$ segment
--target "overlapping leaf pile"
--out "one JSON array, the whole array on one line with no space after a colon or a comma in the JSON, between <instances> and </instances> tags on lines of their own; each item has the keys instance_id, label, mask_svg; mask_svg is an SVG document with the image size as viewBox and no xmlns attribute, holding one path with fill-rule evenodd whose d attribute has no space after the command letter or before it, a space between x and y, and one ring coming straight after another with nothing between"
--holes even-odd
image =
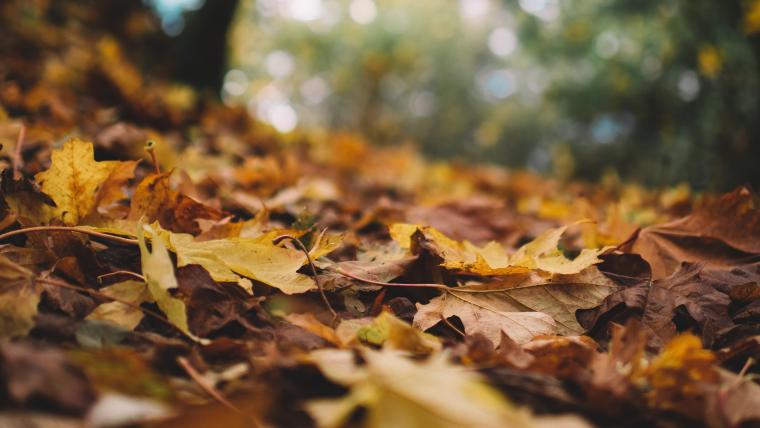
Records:
<instances>
[{"instance_id":1,"label":"overlapping leaf pile","mask_svg":"<svg viewBox=\"0 0 760 428\"><path fill-rule=\"evenodd\" d=\"M411 147L375 149L356 136L339 133L325 137L279 136L241 112L203 99L189 89L141 76L117 40L139 40L145 18L138 8L126 33L111 37L84 25L103 19L97 6L28 4L20 1L2 4L0 134L3 150L0 215L0 425L67 426L305 426L690 426L731 427L760 422L760 389L752 377L760 345L760 217L754 193L744 187L722 196L692 196L685 187L657 193L610 180L598 185L566 184L496 168L424 161ZM59 25L52 10L78 17Z\"/></svg>"}]
</instances>

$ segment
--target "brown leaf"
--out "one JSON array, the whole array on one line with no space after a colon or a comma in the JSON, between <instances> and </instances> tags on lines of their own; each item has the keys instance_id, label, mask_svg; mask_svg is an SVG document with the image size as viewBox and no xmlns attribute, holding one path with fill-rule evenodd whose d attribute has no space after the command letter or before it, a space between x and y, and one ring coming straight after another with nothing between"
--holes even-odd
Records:
<instances>
[{"instance_id":1,"label":"brown leaf","mask_svg":"<svg viewBox=\"0 0 760 428\"><path fill-rule=\"evenodd\" d=\"M760 259L760 212L757 208L754 195L747 188L741 187L725 195L716 201L702 208L698 209L689 216L661 225L650 226L641 230L636 238L625 247L628 251L640 254L652 267L653 279L661 279L675 272L682 262L697 262L712 268L729 268Z\"/></svg>"},{"instance_id":2,"label":"brown leaf","mask_svg":"<svg viewBox=\"0 0 760 428\"><path fill-rule=\"evenodd\" d=\"M161 174L153 174L142 180L135 190L127 219L133 221L137 221L143 218L145 223L159 222L163 228L175 232L197 234L201 232L197 219L221 220L224 216L218 211L172 189L170 183L171 171Z\"/></svg>"},{"instance_id":3,"label":"brown leaf","mask_svg":"<svg viewBox=\"0 0 760 428\"><path fill-rule=\"evenodd\" d=\"M127 198L124 188L129 180L134 179L134 171L139 161L127 161L117 165L101 185L96 197L96 211L100 214L112 218L122 218L128 214L128 207L119 203Z\"/></svg>"},{"instance_id":4,"label":"brown leaf","mask_svg":"<svg viewBox=\"0 0 760 428\"><path fill-rule=\"evenodd\" d=\"M721 283L714 281L710 275L704 273L702 266L691 264L684 264L679 271L666 278L652 282L644 281L632 286L622 288L608 297L598 308L579 312L579 319L582 325L588 329L599 329L600 325L612 320L623 320L632 315L640 318L644 324L653 334L652 346L658 348L674 337L678 331L675 318L688 315L687 319L678 319L682 323L688 323L680 329L690 326L701 334L706 345L711 345L714 341L718 331L734 325L728 313L729 296L720 289Z\"/></svg>"}]
</instances>

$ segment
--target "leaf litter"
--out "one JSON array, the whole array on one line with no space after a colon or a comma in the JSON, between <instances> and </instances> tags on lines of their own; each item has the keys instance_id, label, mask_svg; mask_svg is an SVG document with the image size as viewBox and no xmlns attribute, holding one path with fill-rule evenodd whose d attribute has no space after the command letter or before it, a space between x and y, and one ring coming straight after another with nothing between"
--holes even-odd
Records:
<instances>
[{"instance_id":1,"label":"leaf litter","mask_svg":"<svg viewBox=\"0 0 760 428\"><path fill-rule=\"evenodd\" d=\"M10 44L0 45L0 141L3 145L0 192L0 421L11 426L324 426L572 426L748 426L760 423L756 362L760 346L760 213L753 190L742 187L724 195L694 194L682 187L661 193L632 184L558 183L526 173L485 166L426 161L413 147L374 147L355 134L280 135L236 107L227 107L154 73L142 75L127 46L146 28L115 34L98 21L104 5L76 11L84 26L69 27L45 14L24 13L24 1L4 4L0 20ZM31 27L68 37L36 37Z\"/></svg>"}]
</instances>

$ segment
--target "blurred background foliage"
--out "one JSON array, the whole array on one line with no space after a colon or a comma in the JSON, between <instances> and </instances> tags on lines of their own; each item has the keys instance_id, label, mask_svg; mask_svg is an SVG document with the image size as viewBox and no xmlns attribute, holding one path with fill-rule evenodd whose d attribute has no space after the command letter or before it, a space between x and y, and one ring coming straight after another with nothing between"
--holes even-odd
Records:
<instances>
[{"instance_id":1,"label":"blurred background foliage","mask_svg":"<svg viewBox=\"0 0 760 428\"><path fill-rule=\"evenodd\" d=\"M186 48L186 58L197 58L182 67L189 82L213 87L226 103L245 105L250 113L283 132L306 130L346 130L379 144L416 143L432 156L492 162L570 178L636 180L653 186L688 181L695 190L719 190L743 183L758 185L760 153L760 0L239 0L149 0L162 18L164 30ZM228 49L227 70L215 69L211 60L198 53L204 43L219 46L213 38L226 33ZM206 75L192 75L194 70L207 70Z\"/></svg>"}]
</instances>

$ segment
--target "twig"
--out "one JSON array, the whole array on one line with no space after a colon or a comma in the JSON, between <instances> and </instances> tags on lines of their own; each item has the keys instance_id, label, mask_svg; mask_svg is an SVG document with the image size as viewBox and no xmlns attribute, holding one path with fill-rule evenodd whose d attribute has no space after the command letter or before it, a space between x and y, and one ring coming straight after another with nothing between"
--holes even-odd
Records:
<instances>
[{"instance_id":1,"label":"twig","mask_svg":"<svg viewBox=\"0 0 760 428\"><path fill-rule=\"evenodd\" d=\"M383 288L377 295L374 300L369 313L373 316L379 314L382 308L382 303L387 293L388 288Z\"/></svg>"},{"instance_id":2,"label":"twig","mask_svg":"<svg viewBox=\"0 0 760 428\"><path fill-rule=\"evenodd\" d=\"M309 253L309 252L300 240L291 235L281 235L272 240L275 245L283 240L287 239L294 243L305 255L314 277L314 280L320 293L322 299L326 306L333 316L333 321L339 318L338 314L332 307L327 298L313 262Z\"/></svg>"},{"instance_id":3,"label":"twig","mask_svg":"<svg viewBox=\"0 0 760 428\"><path fill-rule=\"evenodd\" d=\"M450 293L467 293L471 294L484 293L494 293L536 287L555 285L591 286L596 284L581 282L551 282L531 284L526 286L519 286L496 289L461 289L464 287L450 287L445 285L433 283L393 283L383 282L361 277L345 271L340 268L332 268L335 272L353 279L375 285L386 287L405 287L428 288L440 289Z\"/></svg>"},{"instance_id":4,"label":"twig","mask_svg":"<svg viewBox=\"0 0 760 428\"><path fill-rule=\"evenodd\" d=\"M441 284L423 283L391 283L378 281L366 278L363 278L348 272L347 272L340 268L334 268L335 271L340 274L359 281L371 284L376 285L387 287L405 287L428 288L433 288L437 289L450 290L450 287Z\"/></svg>"},{"instance_id":5,"label":"twig","mask_svg":"<svg viewBox=\"0 0 760 428\"><path fill-rule=\"evenodd\" d=\"M146 283L146 278L142 275L138 274L138 273L125 270L120 270L97 276L98 283L102 283L103 278L106 278L111 276L120 275L125 275L130 276Z\"/></svg>"},{"instance_id":6,"label":"twig","mask_svg":"<svg viewBox=\"0 0 760 428\"><path fill-rule=\"evenodd\" d=\"M26 128L22 122L20 129L17 140L15 150L14 156L12 161L12 165L13 175L14 180L20 180L22 177L19 171L20 167L23 163L21 152L25 136Z\"/></svg>"},{"instance_id":7,"label":"twig","mask_svg":"<svg viewBox=\"0 0 760 428\"><path fill-rule=\"evenodd\" d=\"M138 245L138 241L136 239L126 238L76 227L62 226L38 226L19 229L0 234L0 241L4 240L13 236L20 235L32 232L57 231L64 231L77 232L104 239L131 245Z\"/></svg>"},{"instance_id":8,"label":"twig","mask_svg":"<svg viewBox=\"0 0 760 428\"><path fill-rule=\"evenodd\" d=\"M157 160L157 157L155 153L155 146L156 144L154 140L148 140L145 145L145 150L150 154L154 168L156 174L161 174L160 166Z\"/></svg>"},{"instance_id":9,"label":"twig","mask_svg":"<svg viewBox=\"0 0 760 428\"><path fill-rule=\"evenodd\" d=\"M443 322L450 328L463 337L467 336L466 335L466 334L455 326L442 314L440 316L442 322Z\"/></svg>"},{"instance_id":10,"label":"twig","mask_svg":"<svg viewBox=\"0 0 760 428\"><path fill-rule=\"evenodd\" d=\"M229 401L218 391L215 388L212 384L199 373L185 357L179 356L177 360L179 364L193 381L205 392L210 396L221 404L239 414L250 417ZM257 426L259 425L251 418L252 422Z\"/></svg>"}]
</instances>

